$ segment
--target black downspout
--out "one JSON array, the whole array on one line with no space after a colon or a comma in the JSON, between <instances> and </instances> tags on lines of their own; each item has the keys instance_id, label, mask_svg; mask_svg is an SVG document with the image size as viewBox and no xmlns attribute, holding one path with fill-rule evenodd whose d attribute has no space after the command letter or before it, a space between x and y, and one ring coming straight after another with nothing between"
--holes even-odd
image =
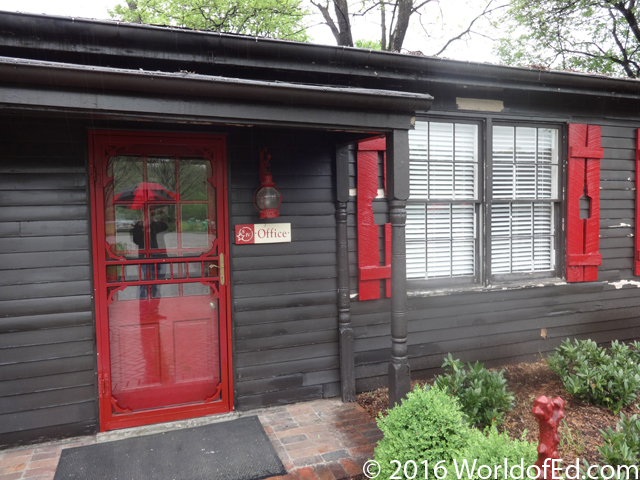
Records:
<instances>
[{"instance_id":1,"label":"black downspout","mask_svg":"<svg viewBox=\"0 0 640 480\"><path fill-rule=\"evenodd\" d=\"M406 216L406 202L409 196L409 154L408 131L402 130L395 130L387 136L387 194L390 204L390 218L392 229L391 264L391 359L389 365L389 407L400 403L410 390L410 367L408 361L407 328L407 309L406 254L405 234Z\"/></svg>"},{"instance_id":2,"label":"black downspout","mask_svg":"<svg viewBox=\"0 0 640 480\"><path fill-rule=\"evenodd\" d=\"M348 246L347 221L347 206L349 198L349 152L348 145L336 147L336 188L337 194L336 217L337 255L338 317L340 354L341 393L343 402L349 403L356 401L354 350L354 337L351 323Z\"/></svg>"}]
</instances>

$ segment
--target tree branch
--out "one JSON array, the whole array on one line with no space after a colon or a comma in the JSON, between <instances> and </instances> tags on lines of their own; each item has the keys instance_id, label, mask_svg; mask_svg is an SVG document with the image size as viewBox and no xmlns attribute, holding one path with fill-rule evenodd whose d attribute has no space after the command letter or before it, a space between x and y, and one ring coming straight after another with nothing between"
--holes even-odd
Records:
<instances>
[{"instance_id":1,"label":"tree branch","mask_svg":"<svg viewBox=\"0 0 640 480\"><path fill-rule=\"evenodd\" d=\"M492 12L500 9L506 7L506 5L501 5L492 9L488 10L490 6L495 0L490 0L483 11L471 21L466 29L458 35L448 40L446 44L434 55L437 56L444 52L448 47L452 43L460 39L464 36L470 33L473 26L476 21Z\"/></svg>"},{"instance_id":2,"label":"tree branch","mask_svg":"<svg viewBox=\"0 0 640 480\"><path fill-rule=\"evenodd\" d=\"M337 27L334 21L331 17L328 8L328 1L326 6L322 5L311 0L311 3L319 9L326 23L330 28L335 39L338 44L340 44L340 32Z\"/></svg>"}]
</instances>

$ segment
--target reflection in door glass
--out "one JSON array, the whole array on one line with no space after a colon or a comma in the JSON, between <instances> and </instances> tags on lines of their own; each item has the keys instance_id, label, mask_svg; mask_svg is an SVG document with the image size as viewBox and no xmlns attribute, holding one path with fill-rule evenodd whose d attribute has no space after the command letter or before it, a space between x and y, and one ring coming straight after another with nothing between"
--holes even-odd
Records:
<instances>
[{"instance_id":1,"label":"reflection in door glass","mask_svg":"<svg viewBox=\"0 0 640 480\"><path fill-rule=\"evenodd\" d=\"M149 229L149 247L153 250L157 249L164 250L177 248L176 219L176 210L175 205L157 205L153 204L148 207Z\"/></svg>"},{"instance_id":2,"label":"reflection in door glass","mask_svg":"<svg viewBox=\"0 0 640 480\"><path fill-rule=\"evenodd\" d=\"M209 222L206 204L183 204L181 207L181 216L182 248L195 248L202 247L206 248L209 244L208 234L209 226Z\"/></svg>"},{"instance_id":3,"label":"reflection in door glass","mask_svg":"<svg viewBox=\"0 0 640 480\"><path fill-rule=\"evenodd\" d=\"M109 166L110 174L113 178L114 190L114 195L116 197L126 191L132 191L143 182L143 158L135 156L116 156L111 159Z\"/></svg>"},{"instance_id":4,"label":"reflection in door glass","mask_svg":"<svg viewBox=\"0 0 640 480\"><path fill-rule=\"evenodd\" d=\"M164 190L168 190L163 194L168 200L171 193L176 194L176 180L175 161L173 157L148 157L147 162L147 177L150 184L154 183L160 185Z\"/></svg>"},{"instance_id":5,"label":"reflection in door glass","mask_svg":"<svg viewBox=\"0 0 640 480\"><path fill-rule=\"evenodd\" d=\"M114 179L105 187L106 211L106 239L115 255L130 258L157 258L182 256L187 257L198 256L210 250L216 238L215 189L210 181L213 174L210 162L202 158L117 156L111 158L107 174Z\"/></svg>"},{"instance_id":6,"label":"reflection in door glass","mask_svg":"<svg viewBox=\"0 0 640 480\"><path fill-rule=\"evenodd\" d=\"M144 250L145 244L143 212L141 209L137 210L133 210L125 206L116 205L115 209L116 223L116 247L118 252L131 252L135 253L139 250Z\"/></svg>"},{"instance_id":7,"label":"reflection in door glass","mask_svg":"<svg viewBox=\"0 0 640 480\"><path fill-rule=\"evenodd\" d=\"M179 178L180 176L180 194L182 200L207 200L207 182L209 162L203 159L180 159Z\"/></svg>"},{"instance_id":8,"label":"reflection in door glass","mask_svg":"<svg viewBox=\"0 0 640 480\"><path fill-rule=\"evenodd\" d=\"M204 285L200 283L189 283L183 285L183 296L189 296L206 295L210 293L210 288L208 285Z\"/></svg>"}]
</instances>

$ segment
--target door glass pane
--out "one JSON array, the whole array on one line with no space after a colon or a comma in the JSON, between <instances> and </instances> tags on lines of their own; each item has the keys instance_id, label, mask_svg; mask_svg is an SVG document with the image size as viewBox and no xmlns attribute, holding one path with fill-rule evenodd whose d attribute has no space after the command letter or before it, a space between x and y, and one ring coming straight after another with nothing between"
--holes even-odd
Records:
<instances>
[{"instance_id":1,"label":"door glass pane","mask_svg":"<svg viewBox=\"0 0 640 480\"><path fill-rule=\"evenodd\" d=\"M175 197L176 189L176 163L174 157L149 157L147 161L147 176L149 184L157 184L167 191L164 192L159 189L155 189L150 185L151 189L158 198L150 197L149 200L159 200L172 198L172 193Z\"/></svg>"},{"instance_id":2,"label":"door glass pane","mask_svg":"<svg viewBox=\"0 0 640 480\"><path fill-rule=\"evenodd\" d=\"M181 236L183 248L190 248L207 247L209 243L208 233L209 229L208 209L206 204L181 204Z\"/></svg>"},{"instance_id":3,"label":"door glass pane","mask_svg":"<svg viewBox=\"0 0 640 480\"><path fill-rule=\"evenodd\" d=\"M130 255L137 253L138 250L144 250L145 247L143 211L130 209L125 206L115 205L116 243L116 249L118 254L122 254L126 253Z\"/></svg>"},{"instance_id":4,"label":"door glass pane","mask_svg":"<svg viewBox=\"0 0 640 480\"><path fill-rule=\"evenodd\" d=\"M117 156L112 158L109 163L109 170L108 174L113 178L115 200L125 192L133 191L139 185L143 182L143 161L142 157L134 156Z\"/></svg>"},{"instance_id":5,"label":"door glass pane","mask_svg":"<svg viewBox=\"0 0 640 480\"><path fill-rule=\"evenodd\" d=\"M157 249L164 250L177 248L176 205L151 205L148 207L149 229L149 247L154 250Z\"/></svg>"},{"instance_id":6,"label":"door glass pane","mask_svg":"<svg viewBox=\"0 0 640 480\"><path fill-rule=\"evenodd\" d=\"M179 163L180 193L181 200L207 200L207 179L209 175L208 170L209 162L202 159L181 159Z\"/></svg>"}]
</instances>

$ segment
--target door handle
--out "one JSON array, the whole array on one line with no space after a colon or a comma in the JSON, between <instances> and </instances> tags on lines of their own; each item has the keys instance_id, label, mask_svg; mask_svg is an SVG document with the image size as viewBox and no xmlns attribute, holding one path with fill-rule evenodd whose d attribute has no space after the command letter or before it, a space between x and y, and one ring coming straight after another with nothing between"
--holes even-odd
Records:
<instances>
[{"instance_id":1,"label":"door handle","mask_svg":"<svg viewBox=\"0 0 640 480\"><path fill-rule=\"evenodd\" d=\"M225 283L225 269L224 258L224 254L221 253L219 256L219 264L218 266L209 264L209 269L218 268L219 270L219 281L220 285L224 285Z\"/></svg>"}]
</instances>

